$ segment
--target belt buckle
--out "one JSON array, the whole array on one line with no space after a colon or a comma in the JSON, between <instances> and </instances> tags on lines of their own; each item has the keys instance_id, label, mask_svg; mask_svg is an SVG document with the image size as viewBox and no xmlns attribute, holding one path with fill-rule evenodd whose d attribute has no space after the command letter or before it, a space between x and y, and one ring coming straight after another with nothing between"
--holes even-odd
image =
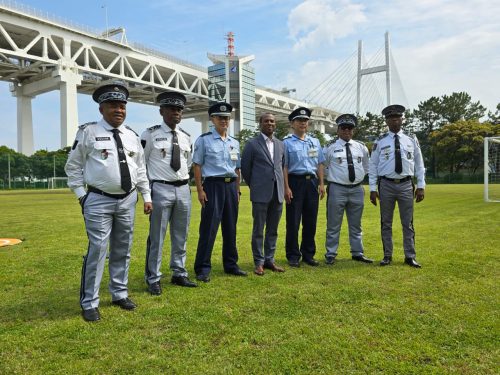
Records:
<instances>
[{"instance_id":1,"label":"belt buckle","mask_svg":"<svg viewBox=\"0 0 500 375\"><path fill-rule=\"evenodd\" d=\"M305 179L306 177L306 180L310 180L311 179L311 175L306 175Z\"/></svg>"},{"instance_id":2,"label":"belt buckle","mask_svg":"<svg viewBox=\"0 0 500 375\"><path fill-rule=\"evenodd\" d=\"M399 184L401 181L401 179L394 179L394 182Z\"/></svg>"},{"instance_id":3,"label":"belt buckle","mask_svg":"<svg viewBox=\"0 0 500 375\"><path fill-rule=\"evenodd\" d=\"M231 177L225 177L224 180L225 183L227 183L231 182Z\"/></svg>"}]
</instances>

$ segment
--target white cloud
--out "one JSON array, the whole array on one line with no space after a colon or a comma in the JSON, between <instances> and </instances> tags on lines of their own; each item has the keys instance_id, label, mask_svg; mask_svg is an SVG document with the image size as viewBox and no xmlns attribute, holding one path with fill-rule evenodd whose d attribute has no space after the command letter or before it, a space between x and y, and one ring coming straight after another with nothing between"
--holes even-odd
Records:
<instances>
[{"instance_id":1,"label":"white cloud","mask_svg":"<svg viewBox=\"0 0 500 375\"><path fill-rule=\"evenodd\" d=\"M346 1L318 0L306 0L293 9L289 14L288 21L289 35L294 41L293 50L296 52L306 52L319 47L323 48L334 44L336 39L344 37L350 34L355 30L357 25L366 21L366 18L363 12L364 7L360 4L352 4Z\"/></svg>"}]
</instances>

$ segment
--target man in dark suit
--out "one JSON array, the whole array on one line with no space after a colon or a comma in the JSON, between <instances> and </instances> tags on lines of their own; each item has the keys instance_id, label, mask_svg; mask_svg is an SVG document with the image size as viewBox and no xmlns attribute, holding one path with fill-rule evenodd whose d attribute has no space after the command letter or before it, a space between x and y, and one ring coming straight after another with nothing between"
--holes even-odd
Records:
<instances>
[{"instance_id":1,"label":"man in dark suit","mask_svg":"<svg viewBox=\"0 0 500 375\"><path fill-rule=\"evenodd\" d=\"M284 159L284 147L282 142L273 136L276 127L275 116L270 113L265 113L260 116L259 123L261 133L247 143L242 154L241 167L241 172L250 189L250 198L252 202L253 225L252 238L252 249L255 267L254 273L260 276L264 275L264 269L269 269L275 272L284 272L284 268L277 266L274 260L278 231L278 226L282 213L282 205L284 197L283 163ZM265 225L265 238L263 233Z\"/></svg>"}]
</instances>

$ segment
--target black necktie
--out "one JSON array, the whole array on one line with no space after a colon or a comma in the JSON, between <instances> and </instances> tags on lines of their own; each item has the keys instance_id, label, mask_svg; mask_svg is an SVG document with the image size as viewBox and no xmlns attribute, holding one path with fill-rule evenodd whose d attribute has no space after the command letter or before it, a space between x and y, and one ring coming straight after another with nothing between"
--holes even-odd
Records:
<instances>
[{"instance_id":1,"label":"black necktie","mask_svg":"<svg viewBox=\"0 0 500 375\"><path fill-rule=\"evenodd\" d=\"M350 182L354 182L355 180L355 173L353 161L352 156L349 145L351 144L347 143L345 145L346 149L346 153L348 168L349 178Z\"/></svg>"},{"instance_id":2,"label":"black necktie","mask_svg":"<svg viewBox=\"0 0 500 375\"><path fill-rule=\"evenodd\" d=\"M397 134L396 133L394 137L395 149L395 171L397 174L401 174L402 172L402 162L400 149L400 145L399 138Z\"/></svg>"},{"instance_id":3,"label":"black necktie","mask_svg":"<svg viewBox=\"0 0 500 375\"><path fill-rule=\"evenodd\" d=\"M176 131L172 130L172 149L170 166L171 166L173 170L177 172L180 168L181 163L180 162L180 149L177 136Z\"/></svg>"},{"instance_id":4,"label":"black necktie","mask_svg":"<svg viewBox=\"0 0 500 375\"><path fill-rule=\"evenodd\" d=\"M132 188L131 178L130 173L127 162L125 153L118 129L112 129L113 137L117 145L118 154L120 171L121 179L121 187L124 191L128 193Z\"/></svg>"}]
</instances>

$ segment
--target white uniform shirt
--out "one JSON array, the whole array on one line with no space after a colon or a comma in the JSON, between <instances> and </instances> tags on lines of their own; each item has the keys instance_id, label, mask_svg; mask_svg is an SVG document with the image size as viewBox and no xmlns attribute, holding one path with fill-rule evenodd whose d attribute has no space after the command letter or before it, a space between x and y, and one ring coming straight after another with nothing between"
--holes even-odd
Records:
<instances>
[{"instance_id":1,"label":"white uniform shirt","mask_svg":"<svg viewBox=\"0 0 500 375\"><path fill-rule=\"evenodd\" d=\"M188 134L178 127L176 127L177 138L180 149L180 169L176 172L170 167L172 151L172 130L163 121L162 124L151 127L144 131L141 136L141 141L145 141L144 152L148 176L150 180L176 181L189 179L189 172L192 162L191 143L189 134Z\"/></svg>"},{"instance_id":2,"label":"white uniform shirt","mask_svg":"<svg viewBox=\"0 0 500 375\"><path fill-rule=\"evenodd\" d=\"M113 127L102 118L99 122L86 124L79 127L74 144L68 158L65 168L68 179L68 185L74 192L78 198L86 194L84 186L87 184L110 194L122 194L126 193L121 188L121 179L117 146L112 133ZM136 187L142 195L145 202L151 202L149 183L146 173L143 150L139 138L135 132L122 124L118 127L131 177L132 187Z\"/></svg>"},{"instance_id":3,"label":"white uniform shirt","mask_svg":"<svg viewBox=\"0 0 500 375\"><path fill-rule=\"evenodd\" d=\"M409 176L415 176L417 179L417 188L425 188L425 169L419 143L415 135L411 137L406 135L401 130L398 133L402 163L402 173L398 175L395 171L395 156L394 133L388 132L377 140L374 143L371 156L369 170L369 177L370 191L377 191L378 176L383 176L394 179L400 179Z\"/></svg>"},{"instance_id":4,"label":"white uniform shirt","mask_svg":"<svg viewBox=\"0 0 500 375\"><path fill-rule=\"evenodd\" d=\"M326 181L338 183L344 185L349 185L361 183L368 172L369 162L369 153L367 147L362 143L351 139L349 142L355 171L355 178L354 182L349 181L349 177L345 141L339 138L327 147L325 152L326 164Z\"/></svg>"}]
</instances>

